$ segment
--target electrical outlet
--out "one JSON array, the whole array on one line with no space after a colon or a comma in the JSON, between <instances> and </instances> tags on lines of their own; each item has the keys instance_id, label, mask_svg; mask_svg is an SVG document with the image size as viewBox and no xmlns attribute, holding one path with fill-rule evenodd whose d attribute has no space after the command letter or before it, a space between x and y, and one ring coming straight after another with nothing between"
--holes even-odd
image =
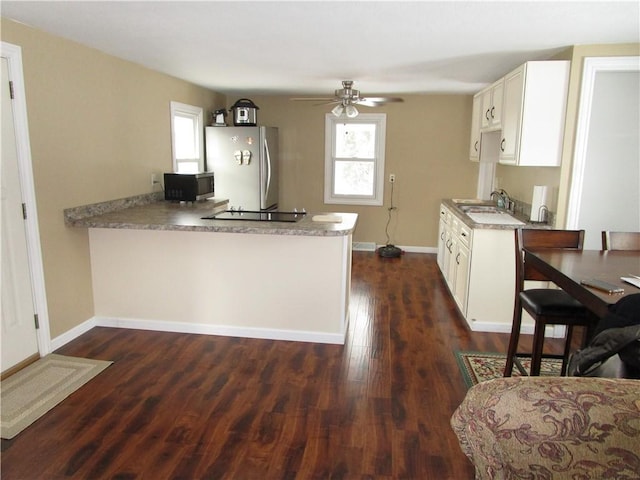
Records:
<instances>
[{"instance_id":1,"label":"electrical outlet","mask_svg":"<svg viewBox=\"0 0 640 480\"><path fill-rule=\"evenodd\" d=\"M390 174L389 177L389 181L390 183L394 183L395 181L395 174Z\"/></svg>"},{"instance_id":2,"label":"electrical outlet","mask_svg":"<svg viewBox=\"0 0 640 480\"><path fill-rule=\"evenodd\" d=\"M160 184L160 174L158 173L152 173L151 176L151 185L152 191L156 185Z\"/></svg>"}]
</instances>

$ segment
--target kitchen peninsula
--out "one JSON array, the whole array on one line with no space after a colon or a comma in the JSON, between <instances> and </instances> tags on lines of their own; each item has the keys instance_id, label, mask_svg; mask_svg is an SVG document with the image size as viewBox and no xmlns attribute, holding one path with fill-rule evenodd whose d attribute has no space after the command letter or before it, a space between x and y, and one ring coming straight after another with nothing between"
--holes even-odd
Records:
<instances>
[{"instance_id":1,"label":"kitchen peninsula","mask_svg":"<svg viewBox=\"0 0 640 480\"><path fill-rule=\"evenodd\" d=\"M192 203L166 203L159 195L153 194L65 210L65 224L70 227L89 228L95 323L104 326L343 344L348 320L352 235L357 222L357 214L348 213L331 214L340 221L316 222L310 213L296 223L202 219L226 208L226 201L211 200Z\"/></svg>"}]
</instances>

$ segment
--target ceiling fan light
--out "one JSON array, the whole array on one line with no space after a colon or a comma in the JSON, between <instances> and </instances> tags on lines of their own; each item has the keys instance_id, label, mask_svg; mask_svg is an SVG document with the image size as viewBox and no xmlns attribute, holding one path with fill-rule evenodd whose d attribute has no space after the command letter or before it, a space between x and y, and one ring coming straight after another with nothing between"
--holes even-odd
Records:
<instances>
[{"instance_id":1,"label":"ceiling fan light","mask_svg":"<svg viewBox=\"0 0 640 480\"><path fill-rule=\"evenodd\" d=\"M355 118L359 113L355 106L353 105L348 105L346 108L346 114L348 118Z\"/></svg>"},{"instance_id":2,"label":"ceiling fan light","mask_svg":"<svg viewBox=\"0 0 640 480\"><path fill-rule=\"evenodd\" d=\"M337 117L339 117L342 113L344 109L343 105L341 104L337 104L331 111L331 113Z\"/></svg>"}]
</instances>

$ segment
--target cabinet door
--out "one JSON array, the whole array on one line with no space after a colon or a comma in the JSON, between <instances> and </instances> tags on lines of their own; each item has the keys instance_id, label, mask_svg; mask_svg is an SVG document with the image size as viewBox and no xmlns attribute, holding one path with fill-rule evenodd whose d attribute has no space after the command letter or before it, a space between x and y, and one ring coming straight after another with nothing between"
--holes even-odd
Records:
<instances>
[{"instance_id":1,"label":"cabinet door","mask_svg":"<svg viewBox=\"0 0 640 480\"><path fill-rule=\"evenodd\" d=\"M457 246L456 253L453 260L455 267L455 282L453 290L453 296L460 310L464 316L466 316L467 310L468 287L469 283L470 250L463 245L460 241Z\"/></svg>"},{"instance_id":2,"label":"cabinet door","mask_svg":"<svg viewBox=\"0 0 640 480\"><path fill-rule=\"evenodd\" d=\"M500 147L500 162L507 164L516 164L520 137L520 130L523 98L524 94L524 65L505 77L504 82L504 90L502 116L502 137Z\"/></svg>"},{"instance_id":3,"label":"cabinet door","mask_svg":"<svg viewBox=\"0 0 640 480\"><path fill-rule=\"evenodd\" d=\"M503 80L502 78L487 89L482 91L477 95L481 96L481 106L482 110L481 117L481 130L495 130L500 128L501 124L503 97Z\"/></svg>"},{"instance_id":4,"label":"cabinet door","mask_svg":"<svg viewBox=\"0 0 640 480\"><path fill-rule=\"evenodd\" d=\"M476 94L473 98L473 105L471 129L470 148L470 160L475 161L479 161L480 149L481 136L480 132L481 116L483 112L482 107L482 95Z\"/></svg>"},{"instance_id":5,"label":"cabinet door","mask_svg":"<svg viewBox=\"0 0 640 480\"><path fill-rule=\"evenodd\" d=\"M440 271L444 273L444 261L446 246L446 224L443 218L441 216L439 223L439 231L437 259L437 263L440 269Z\"/></svg>"},{"instance_id":6,"label":"cabinet door","mask_svg":"<svg viewBox=\"0 0 640 480\"><path fill-rule=\"evenodd\" d=\"M503 94L504 84L502 78L492 86L492 105L490 113L491 123L492 127L497 127L501 126L501 121L503 105Z\"/></svg>"},{"instance_id":7,"label":"cabinet door","mask_svg":"<svg viewBox=\"0 0 640 480\"><path fill-rule=\"evenodd\" d=\"M455 259L458 246L458 241L456 236L451 228L448 231L448 235L447 250L445 253L445 266L447 273L446 277L449 288L453 293L455 287L456 273L456 264Z\"/></svg>"},{"instance_id":8,"label":"cabinet door","mask_svg":"<svg viewBox=\"0 0 640 480\"><path fill-rule=\"evenodd\" d=\"M492 92L490 88L480 92L482 112L481 115L481 129L488 129L491 125L491 120L492 96Z\"/></svg>"}]
</instances>

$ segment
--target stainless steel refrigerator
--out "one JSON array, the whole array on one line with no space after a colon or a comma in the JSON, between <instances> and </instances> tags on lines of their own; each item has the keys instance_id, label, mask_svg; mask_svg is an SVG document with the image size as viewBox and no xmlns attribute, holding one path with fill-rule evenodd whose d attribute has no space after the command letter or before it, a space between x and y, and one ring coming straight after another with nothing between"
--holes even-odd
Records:
<instances>
[{"instance_id":1,"label":"stainless steel refrigerator","mask_svg":"<svg viewBox=\"0 0 640 480\"><path fill-rule=\"evenodd\" d=\"M214 172L215 197L229 199L229 208L249 210L272 210L278 207L279 184L278 179L278 128L259 126L254 127L242 126L240 127L206 127L206 150L207 170Z\"/></svg>"}]
</instances>

